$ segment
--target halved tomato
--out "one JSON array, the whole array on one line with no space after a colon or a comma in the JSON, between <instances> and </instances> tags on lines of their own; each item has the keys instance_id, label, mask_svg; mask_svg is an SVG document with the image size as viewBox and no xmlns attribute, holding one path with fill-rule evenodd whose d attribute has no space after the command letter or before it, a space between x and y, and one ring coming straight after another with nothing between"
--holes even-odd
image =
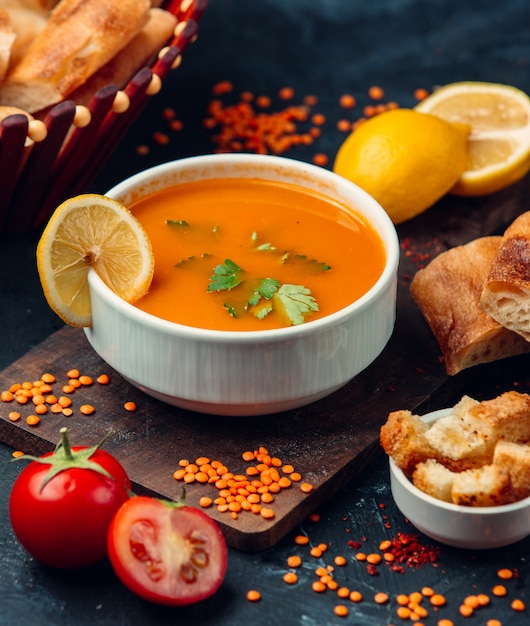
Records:
<instances>
[{"instance_id":1,"label":"halved tomato","mask_svg":"<svg viewBox=\"0 0 530 626\"><path fill-rule=\"evenodd\" d=\"M119 579L133 592L146 600L165 605L182 605L194 603L211 596L219 587L223 581L227 565L227 550L225 540L217 523L201 510L179 503L175 503L144 496L137 496L128 501L119 509L110 526L108 537L108 552L111 563Z\"/></svg>"}]
</instances>

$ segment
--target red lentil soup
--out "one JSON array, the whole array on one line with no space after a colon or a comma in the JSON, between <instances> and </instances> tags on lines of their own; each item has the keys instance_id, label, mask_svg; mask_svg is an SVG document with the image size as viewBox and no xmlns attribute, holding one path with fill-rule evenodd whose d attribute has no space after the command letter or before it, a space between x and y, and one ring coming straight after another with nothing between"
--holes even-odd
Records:
<instances>
[{"instance_id":1,"label":"red lentil soup","mask_svg":"<svg viewBox=\"0 0 530 626\"><path fill-rule=\"evenodd\" d=\"M130 209L145 227L153 246L155 261L155 272L150 292L134 305L160 318L194 327L227 331L252 331L278 328L315 320L339 310L352 303L368 291L382 274L386 259L383 241L366 219L323 195L291 184L244 178L224 178L187 182L152 194L136 202Z\"/></svg>"}]
</instances>

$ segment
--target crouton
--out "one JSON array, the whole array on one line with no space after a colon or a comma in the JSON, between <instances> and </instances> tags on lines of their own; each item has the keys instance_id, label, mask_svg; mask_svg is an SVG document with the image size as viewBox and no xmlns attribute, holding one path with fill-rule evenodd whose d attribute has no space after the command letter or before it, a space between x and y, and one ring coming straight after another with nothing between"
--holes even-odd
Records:
<instances>
[{"instance_id":1,"label":"crouton","mask_svg":"<svg viewBox=\"0 0 530 626\"><path fill-rule=\"evenodd\" d=\"M493 460L495 465L509 472L512 485L517 494L517 499L522 499L530 496L530 445L523 444L505 441L499 441L495 448Z\"/></svg>"},{"instance_id":2,"label":"crouton","mask_svg":"<svg viewBox=\"0 0 530 626\"><path fill-rule=\"evenodd\" d=\"M435 498L452 503L452 493L453 485L456 474L434 459L428 459L427 461L419 463L416 467L412 475L412 483L419 489L425 493Z\"/></svg>"},{"instance_id":3,"label":"crouton","mask_svg":"<svg viewBox=\"0 0 530 626\"><path fill-rule=\"evenodd\" d=\"M406 410L401 410L390 413L386 422L380 429L380 442L386 453L393 458L397 466L406 474L410 476L417 464L437 454L425 438L425 433L430 426L419 417Z\"/></svg>"},{"instance_id":4,"label":"crouton","mask_svg":"<svg viewBox=\"0 0 530 626\"><path fill-rule=\"evenodd\" d=\"M467 470L456 475L453 483L452 496L453 502L459 505L475 507L497 506L515 501L516 497L511 484L509 472L494 465L485 465L479 468Z\"/></svg>"}]
</instances>

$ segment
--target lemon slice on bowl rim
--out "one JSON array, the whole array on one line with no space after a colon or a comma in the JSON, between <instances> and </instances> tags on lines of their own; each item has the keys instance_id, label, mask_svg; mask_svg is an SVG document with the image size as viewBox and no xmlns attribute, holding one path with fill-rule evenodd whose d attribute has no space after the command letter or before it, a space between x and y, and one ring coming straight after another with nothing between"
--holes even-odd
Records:
<instances>
[{"instance_id":1,"label":"lemon slice on bowl rim","mask_svg":"<svg viewBox=\"0 0 530 626\"><path fill-rule=\"evenodd\" d=\"M516 87L494 83L466 81L453 83L438 88L414 108L418 111L431 114L451 122L461 122L469 125L471 130L468 140L468 165L451 193L463 196L475 196L484 195L498 191L521 179L530 169L530 97Z\"/></svg>"},{"instance_id":2,"label":"lemon slice on bowl rim","mask_svg":"<svg viewBox=\"0 0 530 626\"><path fill-rule=\"evenodd\" d=\"M117 201L106 196L95 194L82 194L66 200L52 214L39 240L36 252L37 268L44 295L51 309L66 323L72 326L89 327L92 321L88 277L89 270L93 269L116 294L128 302L134 302L147 293L152 280L154 269L154 258L151 243L142 225L126 207Z\"/></svg>"}]
</instances>

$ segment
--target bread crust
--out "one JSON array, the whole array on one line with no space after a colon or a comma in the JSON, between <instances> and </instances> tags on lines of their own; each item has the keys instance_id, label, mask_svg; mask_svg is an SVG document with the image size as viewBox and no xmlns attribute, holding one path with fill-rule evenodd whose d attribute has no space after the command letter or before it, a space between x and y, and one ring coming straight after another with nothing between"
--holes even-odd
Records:
<instances>
[{"instance_id":1,"label":"bread crust","mask_svg":"<svg viewBox=\"0 0 530 626\"><path fill-rule=\"evenodd\" d=\"M500 247L502 236L490 236L476 239L465 245L451 248L434 259L424 268L417 272L410 286L410 293L420 309L439 345L448 375L452 375L472 366L524 353L530 351L530 343L524 341L521 336L506 328L488 314L481 305L481 296L492 262Z\"/></svg>"},{"instance_id":2,"label":"bread crust","mask_svg":"<svg viewBox=\"0 0 530 626\"><path fill-rule=\"evenodd\" d=\"M530 341L530 210L516 218L506 230L502 238L501 244L491 264L489 273L484 284L481 296L481 305L488 314L500 324Z\"/></svg>"},{"instance_id":3,"label":"bread crust","mask_svg":"<svg viewBox=\"0 0 530 626\"><path fill-rule=\"evenodd\" d=\"M2 104L16 106L32 113L63 100L101 67L111 59L137 35L145 24L150 6L150 0L62 0L55 8L43 29L20 60L9 72L0 89L0 98Z\"/></svg>"},{"instance_id":4,"label":"bread crust","mask_svg":"<svg viewBox=\"0 0 530 626\"><path fill-rule=\"evenodd\" d=\"M139 33L117 54L69 96L78 104L88 104L91 98L98 90L107 85L114 85L119 89L123 88L130 78L137 71L148 64L170 38L174 31L178 19L171 13L159 8L151 8L148 13L148 19Z\"/></svg>"}]
</instances>

